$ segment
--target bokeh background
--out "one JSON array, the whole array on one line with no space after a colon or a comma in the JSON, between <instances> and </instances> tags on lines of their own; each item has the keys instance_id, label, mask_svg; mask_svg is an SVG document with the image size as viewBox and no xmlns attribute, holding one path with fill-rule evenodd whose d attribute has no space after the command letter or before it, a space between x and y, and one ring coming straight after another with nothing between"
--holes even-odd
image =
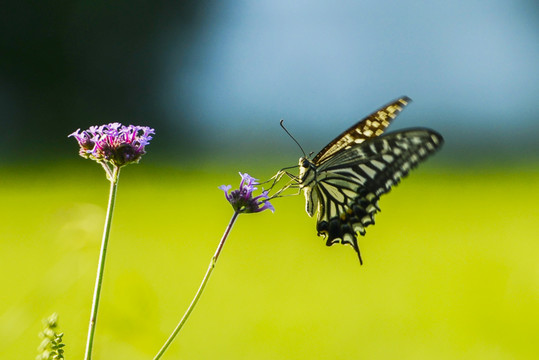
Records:
<instances>
[{"instance_id":1,"label":"bokeh background","mask_svg":"<svg viewBox=\"0 0 539 360\"><path fill-rule=\"evenodd\" d=\"M281 168L295 164L301 152L278 125L281 118L307 151L316 151L357 120L398 96L409 95L414 101L391 127L428 126L445 135L445 147L381 201L382 212L360 243L365 263L361 268L352 249L338 245L326 249L305 212L301 196L275 200L276 213L240 216L200 304L165 358L217 359L392 359L534 359L539 357L539 209L539 123L536 109L539 92L539 4L535 1L280 1L74 1L10 1L0 10L0 122L5 135L0 143L0 268L3 274L0 301L0 353L3 360L35 357L42 318L58 311L68 358L82 358L108 189L101 167L77 156L77 145L66 136L78 128L116 121L154 127L157 133L141 163L123 170L109 251L94 355L98 359L149 359L156 353L189 304L232 211L216 186L239 183L238 170L265 180Z\"/></svg>"}]
</instances>

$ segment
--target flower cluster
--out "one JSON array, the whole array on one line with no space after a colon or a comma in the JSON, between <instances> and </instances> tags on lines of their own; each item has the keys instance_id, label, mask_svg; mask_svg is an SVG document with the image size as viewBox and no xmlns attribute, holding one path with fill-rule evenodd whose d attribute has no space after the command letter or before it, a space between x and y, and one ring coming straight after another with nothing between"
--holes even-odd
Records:
<instances>
[{"instance_id":1,"label":"flower cluster","mask_svg":"<svg viewBox=\"0 0 539 360\"><path fill-rule=\"evenodd\" d=\"M254 185L257 185L257 180L246 173L245 174L239 173L242 178L239 189L229 192L231 185L223 185L218 187L225 192L225 196L234 209L239 213L251 213L260 212L268 209L274 212L275 210L273 206L269 203L268 191L263 191L261 195L254 197L252 195L253 191L257 189Z\"/></svg>"},{"instance_id":2,"label":"flower cluster","mask_svg":"<svg viewBox=\"0 0 539 360\"><path fill-rule=\"evenodd\" d=\"M88 129L81 132L80 129L69 135L75 137L80 146L79 154L83 157L102 162L107 162L117 167L121 167L130 163L137 163L145 152L145 147L152 139L151 134L155 134L154 129L144 126L135 126L133 125L125 126L119 123L110 123L110 124L98 126L93 126Z\"/></svg>"}]
</instances>

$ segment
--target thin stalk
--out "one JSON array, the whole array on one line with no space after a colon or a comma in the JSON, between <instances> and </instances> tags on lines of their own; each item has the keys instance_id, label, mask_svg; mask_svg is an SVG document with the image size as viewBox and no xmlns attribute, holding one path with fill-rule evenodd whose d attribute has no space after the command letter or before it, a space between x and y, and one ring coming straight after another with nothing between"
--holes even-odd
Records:
<instances>
[{"instance_id":1,"label":"thin stalk","mask_svg":"<svg viewBox=\"0 0 539 360\"><path fill-rule=\"evenodd\" d=\"M114 167L111 179L109 179L111 183L110 189L108 206L105 223L99 260L93 298L91 314L89 326L87 342L85 356L84 360L91 360L92 356L93 343L97 319L98 309L102 285L107 248L111 226L119 177L120 169L119 167Z\"/></svg>"},{"instance_id":2,"label":"thin stalk","mask_svg":"<svg viewBox=\"0 0 539 360\"><path fill-rule=\"evenodd\" d=\"M206 285L215 266L222 249L227 238L240 212L235 211L227 227L211 260L205 275L193 299L185 313L176 327L173 332L167 340L163 346L154 358L154 360L158 360L163 355L175 338L189 317L194 308L203 292Z\"/></svg>"}]
</instances>

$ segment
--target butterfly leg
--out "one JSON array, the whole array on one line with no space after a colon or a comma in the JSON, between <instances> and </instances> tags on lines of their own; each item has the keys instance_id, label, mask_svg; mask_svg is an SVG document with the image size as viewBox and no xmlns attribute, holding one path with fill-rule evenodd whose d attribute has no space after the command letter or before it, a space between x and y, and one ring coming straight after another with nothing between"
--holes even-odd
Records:
<instances>
[{"instance_id":1,"label":"butterfly leg","mask_svg":"<svg viewBox=\"0 0 539 360\"><path fill-rule=\"evenodd\" d=\"M275 187L278 182L280 182L284 175L288 176L291 180L281 189L273 196L277 196L285 190L298 184L298 177L285 170L289 169L297 167L298 166L292 166L294 167L284 168L278 171L276 174L266 181L258 184L263 184L272 181L272 185L270 186L268 191L270 191Z\"/></svg>"},{"instance_id":2,"label":"butterfly leg","mask_svg":"<svg viewBox=\"0 0 539 360\"><path fill-rule=\"evenodd\" d=\"M294 179L291 179L280 189L274 194L270 197L272 199L278 197L299 195L301 191L300 187ZM285 191L289 189L290 188L295 188L299 190L296 193L284 195L280 195Z\"/></svg>"}]
</instances>

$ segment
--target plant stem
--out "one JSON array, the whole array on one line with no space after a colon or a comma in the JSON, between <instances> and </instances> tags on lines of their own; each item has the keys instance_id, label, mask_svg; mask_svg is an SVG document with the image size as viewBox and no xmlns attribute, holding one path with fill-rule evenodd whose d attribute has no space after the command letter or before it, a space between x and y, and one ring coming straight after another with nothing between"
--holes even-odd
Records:
<instances>
[{"instance_id":1,"label":"plant stem","mask_svg":"<svg viewBox=\"0 0 539 360\"><path fill-rule=\"evenodd\" d=\"M222 249L227 238L240 212L234 212L234 213L227 227L211 260L205 275L193 299L185 313L176 327L173 332L167 340L163 346L154 358L154 360L160 359L177 335L187 320L197 303L204 289L215 266Z\"/></svg>"},{"instance_id":2,"label":"plant stem","mask_svg":"<svg viewBox=\"0 0 539 360\"><path fill-rule=\"evenodd\" d=\"M85 356L84 360L91 360L95 330L96 326L99 302L103 278L106 254L111 226L114 207L119 177L120 169L119 167L114 167L111 179L109 179L111 183L109 197L108 207L105 222L101 248L94 291L91 314L89 326L87 342Z\"/></svg>"}]
</instances>

